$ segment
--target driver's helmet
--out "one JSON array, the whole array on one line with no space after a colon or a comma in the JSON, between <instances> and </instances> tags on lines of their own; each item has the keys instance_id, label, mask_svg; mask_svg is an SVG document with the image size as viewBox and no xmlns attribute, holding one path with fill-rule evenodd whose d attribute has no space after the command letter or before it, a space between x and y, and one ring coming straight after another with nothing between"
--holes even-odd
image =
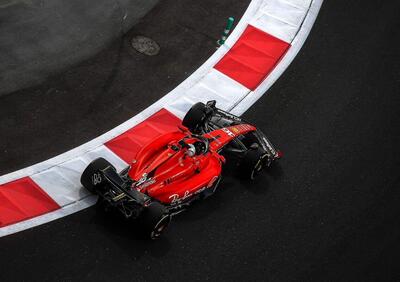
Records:
<instances>
[{"instance_id":1,"label":"driver's helmet","mask_svg":"<svg viewBox=\"0 0 400 282\"><path fill-rule=\"evenodd\" d=\"M196 154L196 147L192 144L188 144L187 153L188 156L191 157L195 156Z\"/></svg>"}]
</instances>

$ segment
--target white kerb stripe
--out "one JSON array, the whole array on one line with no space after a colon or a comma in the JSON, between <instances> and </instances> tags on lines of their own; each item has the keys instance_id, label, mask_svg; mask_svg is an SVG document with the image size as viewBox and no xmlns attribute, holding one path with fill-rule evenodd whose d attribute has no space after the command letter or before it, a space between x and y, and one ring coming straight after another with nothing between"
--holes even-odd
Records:
<instances>
[{"instance_id":1,"label":"white kerb stripe","mask_svg":"<svg viewBox=\"0 0 400 282\"><path fill-rule=\"evenodd\" d=\"M284 41L288 43L291 43L296 35L310 6L304 7L307 3L310 5L310 0L299 2L301 1L279 0L272 0L274 1L269 1L259 10L257 14L250 23L252 25Z\"/></svg>"},{"instance_id":2,"label":"white kerb stripe","mask_svg":"<svg viewBox=\"0 0 400 282\"><path fill-rule=\"evenodd\" d=\"M233 107L251 91L246 87L229 77L215 69L211 69L209 72L180 98L166 105L166 109L167 109L179 117L182 118L194 103L199 102L205 102L216 99L218 107L224 110L228 110Z\"/></svg>"},{"instance_id":3,"label":"white kerb stripe","mask_svg":"<svg viewBox=\"0 0 400 282\"><path fill-rule=\"evenodd\" d=\"M89 163L95 159L100 157L104 158L114 165L118 171L126 167L127 163L125 162L105 146L103 145L79 157L74 158L68 161L44 171L31 176L32 180L37 184L55 201L62 207L68 205L88 196L89 192L81 186L80 179L82 173Z\"/></svg>"}]
</instances>

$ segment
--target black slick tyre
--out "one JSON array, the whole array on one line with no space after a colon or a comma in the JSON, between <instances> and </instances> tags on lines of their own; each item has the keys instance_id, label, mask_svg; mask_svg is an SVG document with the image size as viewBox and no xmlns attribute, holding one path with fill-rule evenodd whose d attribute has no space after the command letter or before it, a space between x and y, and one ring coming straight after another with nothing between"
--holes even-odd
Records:
<instances>
[{"instance_id":1,"label":"black slick tyre","mask_svg":"<svg viewBox=\"0 0 400 282\"><path fill-rule=\"evenodd\" d=\"M191 108L186 114L181 124L188 128L191 132L196 133L198 132L196 132L200 125L204 122L206 118L206 114L205 109L206 111L206 105L203 103L199 102L195 104L191 107Z\"/></svg>"},{"instance_id":2,"label":"black slick tyre","mask_svg":"<svg viewBox=\"0 0 400 282\"><path fill-rule=\"evenodd\" d=\"M162 234L168 226L171 220L171 216L168 212L165 206L158 202L151 202L149 206L145 207L139 219L141 227L143 228L144 234L147 238L154 240L160 238Z\"/></svg>"},{"instance_id":3,"label":"black slick tyre","mask_svg":"<svg viewBox=\"0 0 400 282\"><path fill-rule=\"evenodd\" d=\"M265 159L267 155L262 149L258 148L256 149L249 149L241 161L239 165L240 172L244 177L245 178L253 180L262 170L265 164Z\"/></svg>"},{"instance_id":4,"label":"black slick tyre","mask_svg":"<svg viewBox=\"0 0 400 282\"><path fill-rule=\"evenodd\" d=\"M96 193L96 189L101 186L102 186L103 178L102 180L102 175L99 171L103 170L106 168L111 166L111 167L115 169L108 161L103 158L98 158L91 162L86 168L82 174L81 177L80 181L83 186L92 193Z\"/></svg>"}]
</instances>

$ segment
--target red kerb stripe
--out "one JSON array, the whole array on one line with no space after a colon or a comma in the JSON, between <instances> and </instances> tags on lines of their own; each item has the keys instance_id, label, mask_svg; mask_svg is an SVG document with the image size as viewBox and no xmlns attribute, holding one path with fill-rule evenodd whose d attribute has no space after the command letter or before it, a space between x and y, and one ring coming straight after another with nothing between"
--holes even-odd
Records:
<instances>
[{"instance_id":1,"label":"red kerb stripe","mask_svg":"<svg viewBox=\"0 0 400 282\"><path fill-rule=\"evenodd\" d=\"M105 145L122 159L128 163L131 163L133 159L135 159L136 155L141 148L159 136L164 133L175 131L177 130L177 126L181 123L181 120L166 109L162 109L150 117L122 134L106 143Z\"/></svg>"},{"instance_id":2,"label":"red kerb stripe","mask_svg":"<svg viewBox=\"0 0 400 282\"><path fill-rule=\"evenodd\" d=\"M34 217L59 209L61 207L51 198L34 182L29 177L25 177L18 180L0 185L0 228L8 225Z\"/></svg>"},{"instance_id":3,"label":"red kerb stripe","mask_svg":"<svg viewBox=\"0 0 400 282\"><path fill-rule=\"evenodd\" d=\"M216 64L215 69L221 72L245 86L251 90L255 90L274 68L286 52L290 46L290 44L275 37L261 30L249 25L235 44L221 60Z\"/></svg>"}]
</instances>

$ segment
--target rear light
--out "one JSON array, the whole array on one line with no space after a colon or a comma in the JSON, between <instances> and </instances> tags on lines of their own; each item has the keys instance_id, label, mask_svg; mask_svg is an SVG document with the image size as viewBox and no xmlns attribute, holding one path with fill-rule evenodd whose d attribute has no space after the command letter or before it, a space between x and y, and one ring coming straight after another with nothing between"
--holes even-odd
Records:
<instances>
[{"instance_id":1,"label":"rear light","mask_svg":"<svg viewBox=\"0 0 400 282\"><path fill-rule=\"evenodd\" d=\"M276 150L275 158L278 159L282 158L283 156L283 152L279 150L277 152Z\"/></svg>"}]
</instances>

